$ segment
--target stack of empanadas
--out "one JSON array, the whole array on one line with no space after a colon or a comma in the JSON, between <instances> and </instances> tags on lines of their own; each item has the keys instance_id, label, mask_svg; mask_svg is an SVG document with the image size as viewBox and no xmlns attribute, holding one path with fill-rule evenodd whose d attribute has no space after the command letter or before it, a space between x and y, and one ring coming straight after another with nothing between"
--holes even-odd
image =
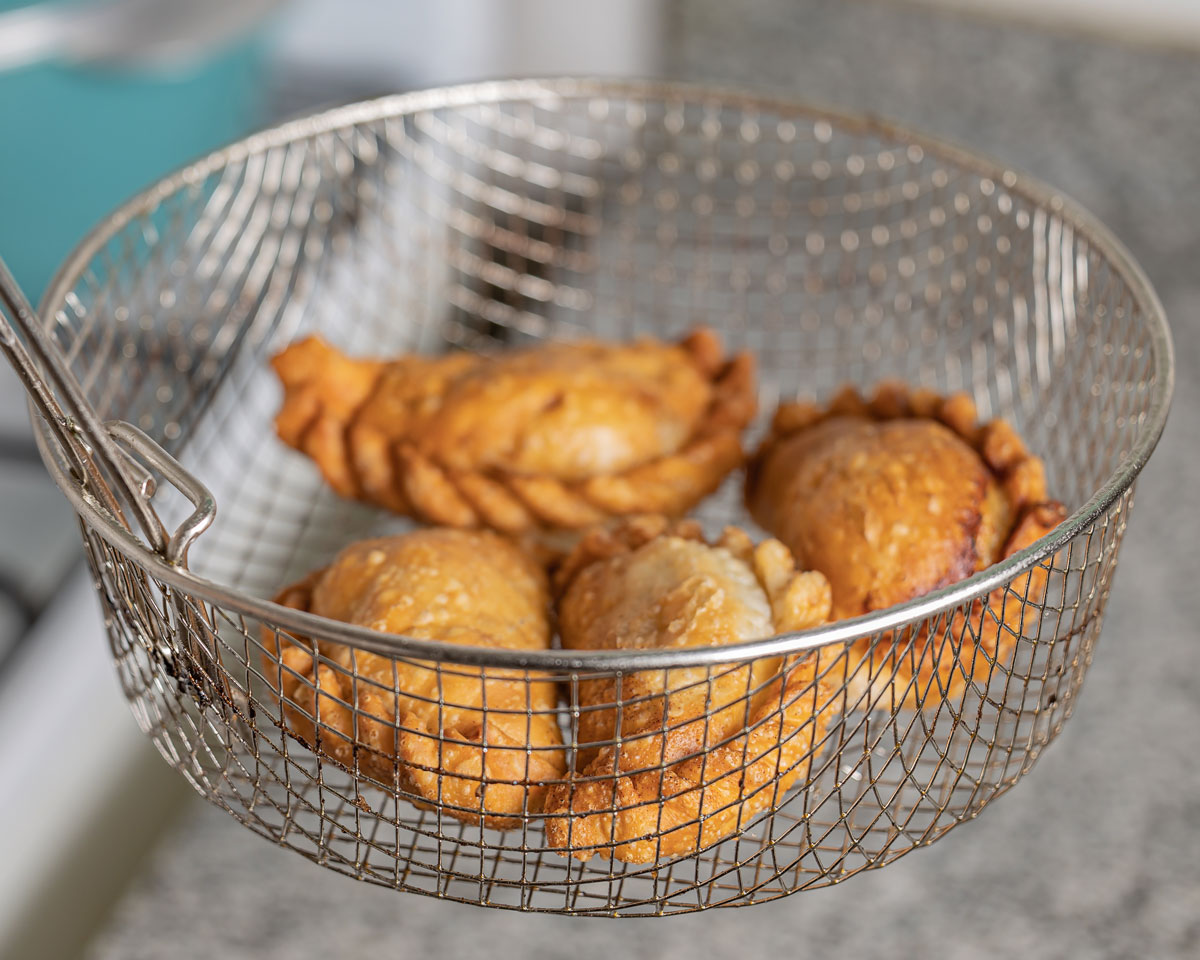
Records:
<instances>
[{"instance_id":1,"label":"stack of empanadas","mask_svg":"<svg viewBox=\"0 0 1200 960\"><path fill-rule=\"evenodd\" d=\"M550 789L546 803L548 844L585 860L595 852L637 864L689 852L724 838L750 822L755 813L777 802L796 779L804 776L822 742L835 690L818 676L818 656L758 658L750 662L642 672L579 682L580 705L578 778ZM564 648L634 650L721 646L807 629L825 622L830 609L830 585L820 573L797 572L787 547L772 539L755 546L744 532L729 527L715 544L706 543L696 523L669 524L661 518L648 518L587 536L566 561L558 576L560 632Z\"/></svg>"},{"instance_id":2,"label":"stack of empanadas","mask_svg":"<svg viewBox=\"0 0 1200 960\"><path fill-rule=\"evenodd\" d=\"M709 543L694 522L678 520L743 462L741 435L756 411L753 363L746 353L728 359L713 334L699 330L675 345L647 339L628 344L562 342L488 357L462 354L354 361L314 337L292 345L273 360L286 394L276 423L282 440L312 457L334 490L438 527L350 546L327 567L281 594L278 602L349 623L433 641L533 650L551 647L551 600L546 571L525 547L500 535L573 531L574 548L555 559L554 602L561 644L571 650L665 650L740 644L869 613L949 585L1021 550L1062 522L1063 507L1047 499L1044 468L1003 420L978 426L971 401L885 383L868 401L846 390L826 408L785 402L747 471L746 502L755 519L779 539L756 544L735 527ZM268 635L266 658L286 728L323 756L462 820L503 828L543 814L548 846L583 860L597 854L639 864L691 853L737 833L811 774L838 712L866 709L930 709L983 686L1002 665L1046 589L1046 571L1038 568L941 624L790 657L715 658L705 666L579 676L566 691L538 674L397 659L296 637ZM571 749L564 752L559 713L570 714Z\"/></svg>"}]
</instances>

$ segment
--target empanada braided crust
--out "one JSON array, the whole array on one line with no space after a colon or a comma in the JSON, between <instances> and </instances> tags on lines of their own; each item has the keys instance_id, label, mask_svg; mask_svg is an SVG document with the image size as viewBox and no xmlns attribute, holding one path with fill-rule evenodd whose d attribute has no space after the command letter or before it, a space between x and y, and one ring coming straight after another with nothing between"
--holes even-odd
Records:
<instances>
[{"instance_id":1,"label":"empanada braided crust","mask_svg":"<svg viewBox=\"0 0 1200 960\"><path fill-rule=\"evenodd\" d=\"M557 699L554 684L522 672L396 659L334 643L318 642L316 658L311 640L264 631L266 677L281 698L284 722L289 731L317 753L382 784L412 793L457 819L498 828L514 826L541 809L547 782L564 776L565 762L555 713ZM276 602L345 622L429 640L517 649L547 649L550 644L548 589L544 572L516 546L488 531L425 529L403 535L359 542L344 549L331 565L283 591Z\"/></svg>"},{"instance_id":2,"label":"empanada braided crust","mask_svg":"<svg viewBox=\"0 0 1200 960\"><path fill-rule=\"evenodd\" d=\"M850 618L895 605L961 580L1024 548L1056 527L1066 515L1062 505L1047 499L1044 466L1004 419L978 425L975 404L963 393L947 396L887 381L867 400L851 389L844 390L824 409L806 403L785 403L776 411L771 432L749 466L746 489L748 507L757 521L791 548L799 563L823 571L832 585L834 619ZM958 699L968 682L985 688L997 664L1007 661L1026 617L1034 616L1046 589L1047 571L1039 565L985 602L977 602L969 613L943 618L936 630L908 631L885 638L868 657L869 637L855 643L846 662L848 708L936 708L944 700Z\"/></svg>"},{"instance_id":3,"label":"empanada braided crust","mask_svg":"<svg viewBox=\"0 0 1200 960\"><path fill-rule=\"evenodd\" d=\"M682 514L714 489L742 460L740 436L756 409L753 361L745 352L727 360L713 332L699 329L676 345L645 338L631 343L558 342L487 356L459 352L436 356L408 355L385 361L349 359L315 336L294 343L271 361L284 387L284 401L275 423L281 440L312 458L335 491L430 523L458 527L484 526L511 533L541 529L583 528L616 516L644 512Z\"/></svg>"},{"instance_id":4,"label":"empanada braided crust","mask_svg":"<svg viewBox=\"0 0 1200 960\"><path fill-rule=\"evenodd\" d=\"M805 777L821 745L831 710L832 691L819 672L816 654L703 667L635 672L619 678L580 680L577 774L570 782L552 786L545 800L547 844L582 860L597 854L637 864L692 853L748 826L755 813L779 802L795 780ZM557 573L560 633L564 647L575 649L633 649L725 645L808 628L826 621L831 603L828 582L818 573L796 572L790 553L776 540L754 546L746 534L730 527L715 544L706 543L697 524L646 517L631 519L614 529L589 532Z\"/></svg>"}]
</instances>

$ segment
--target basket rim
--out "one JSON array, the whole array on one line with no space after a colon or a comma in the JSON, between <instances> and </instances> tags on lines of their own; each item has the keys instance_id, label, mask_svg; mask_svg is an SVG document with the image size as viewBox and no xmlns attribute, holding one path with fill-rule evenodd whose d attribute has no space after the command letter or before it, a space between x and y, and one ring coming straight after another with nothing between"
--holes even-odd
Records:
<instances>
[{"instance_id":1,"label":"basket rim","mask_svg":"<svg viewBox=\"0 0 1200 960\"><path fill-rule=\"evenodd\" d=\"M486 81L383 96L291 120L235 141L175 170L125 202L95 225L60 265L40 303L40 313L49 328L95 253L132 220L156 209L164 200L231 164L300 139L429 110L486 103L613 96L765 109L784 117L829 121L841 130L872 134L924 149L960 167L990 178L1066 222L1108 261L1125 283L1149 330L1153 352L1154 387L1144 425L1125 461L1059 527L1020 552L959 582L884 610L808 630L722 646L669 650L524 651L452 644L380 632L298 611L223 585L169 563L123 525L74 480L43 419L30 409L36 440L46 468L88 528L163 583L194 597L315 640L332 642L386 655L475 666L563 671L606 672L712 665L809 651L892 630L976 600L1053 555L1104 512L1131 487L1162 437L1174 389L1174 349L1165 311L1146 274L1121 241L1084 206L1044 182L980 152L870 113L848 111L782 95L729 86L675 81L556 77Z\"/></svg>"}]
</instances>

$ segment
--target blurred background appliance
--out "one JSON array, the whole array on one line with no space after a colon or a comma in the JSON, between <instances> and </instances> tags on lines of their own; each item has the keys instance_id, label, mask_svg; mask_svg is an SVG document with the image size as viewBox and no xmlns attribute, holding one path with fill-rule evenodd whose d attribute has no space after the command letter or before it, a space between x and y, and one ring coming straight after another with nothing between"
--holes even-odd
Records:
<instances>
[{"instance_id":1,"label":"blurred background appliance","mask_svg":"<svg viewBox=\"0 0 1200 960\"><path fill-rule=\"evenodd\" d=\"M33 298L40 297L56 267L85 232L117 203L162 173L249 129L263 119L264 21L280 0L219 0L213 4L183 0L89 0L85 2L0 0L0 244L16 277ZM11 653L18 636L76 553L72 520L49 493L32 448L23 398L8 368L0 372L0 466L0 521L6 534L0 538L0 665Z\"/></svg>"}]
</instances>

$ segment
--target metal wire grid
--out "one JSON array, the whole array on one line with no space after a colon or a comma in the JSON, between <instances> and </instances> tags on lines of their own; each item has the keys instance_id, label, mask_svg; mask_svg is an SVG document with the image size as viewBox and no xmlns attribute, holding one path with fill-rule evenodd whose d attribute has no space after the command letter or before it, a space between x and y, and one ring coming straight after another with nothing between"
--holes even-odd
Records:
<instances>
[{"instance_id":1,"label":"metal wire grid","mask_svg":"<svg viewBox=\"0 0 1200 960\"><path fill-rule=\"evenodd\" d=\"M674 335L702 322L717 328L731 347L758 351L767 414L777 398L896 376L941 390L968 389L984 416L1008 416L1046 462L1051 490L1073 508L1085 504L1130 455L1153 413L1163 341L1109 246L1008 172L884 126L752 98L681 89L570 83L510 85L381 102L234 147L145 198L92 242L50 295L56 335L100 413L137 423L198 473L215 492L222 515L193 550L192 570L226 587L262 597L326 560L349 539L405 526L329 495L311 470L270 438L278 391L262 371L268 354L314 329L349 351L485 349L548 337ZM505 833L458 821L445 803L418 810L396 776L380 783L356 762L346 767L302 745L279 697L281 669L263 635L279 637L279 622L167 582L151 562L83 525L122 682L140 724L198 790L258 832L340 872L399 889L517 909L612 915L661 914L769 899L881 865L972 817L1027 770L1069 714L1094 646L1133 493L1130 486L1059 549L1038 555L1049 582L1044 596L999 595L913 620L908 636L925 631L939 657L971 656L990 616L1003 636L1019 609L1012 652L990 663L990 679L914 713L848 701L840 644L814 653L833 692L825 730L796 766L804 776L723 843L647 866L567 859L547 846L537 814ZM550 669L519 674L516 683L553 678L564 692L557 716L572 764L579 744L579 680L601 671ZM698 512L712 533L730 521L749 527L734 478ZM704 662L678 652L701 686L749 664ZM398 718L365 712L355 696L338 704L351 717L350 741L369 720L396 729ZM455 663L418 661L440 691ZM325 658L357 690L379 681ZM327 738L347 737L317 711L310 723ZM889 675L921 648L898 641ZM185 506L155 502L166 520ZM346 640L333 624L319 638Z\"/></svg>"},{"instance_id":2,"label":"metal wire grid","mask_svg":"<svg viewBox=\"0 0 1200 960\"><path fill-rule=\"evenodd\" d=\"M91 533L87 538L110 617L109 630L121 679L139 722L164 754L198 789L250 828L341 872L398 889L517 909L627 915L672 913L769 899L842 879L862 869L882 865L973 816L1026 772L1069 714L1093 648L1128 505L1125 497L1111 516L1055 558L1051 572L1053 600L1028 612L1042 636L1022 638L1012 659L995 665L990 682L926 713L881 712L844 702L833 705L843 717L816 745L812 779L775 810L755 817L741 834L695 854L642 867L595 859L581 865L546 847L537 815L528 816L518 829L500 833L457 821L447 805L422 813L397 781L381 785L305 749L284 730L294 729L271 690L279 688L255 621L185 597L185 606L220 628L212 634L236 710L233 716L196 701L196 688L189 680L207 667L179 645L180 618L170 605L171 592ZM579 675L564 673L566 742L577 741ZM702 670L701 685L745 664ZM843 657L820 654L832 674L847 667ZM396 725L396 716L372 716L345 704L362 718ZM437 674L463 668L431 662L425 668ZM941 656L956 656L955 637L947 636ZM934 634L947 620L939 617L929 627ZM337 728L316 724L336 737Z\"/></svg>"}]
</instances>

